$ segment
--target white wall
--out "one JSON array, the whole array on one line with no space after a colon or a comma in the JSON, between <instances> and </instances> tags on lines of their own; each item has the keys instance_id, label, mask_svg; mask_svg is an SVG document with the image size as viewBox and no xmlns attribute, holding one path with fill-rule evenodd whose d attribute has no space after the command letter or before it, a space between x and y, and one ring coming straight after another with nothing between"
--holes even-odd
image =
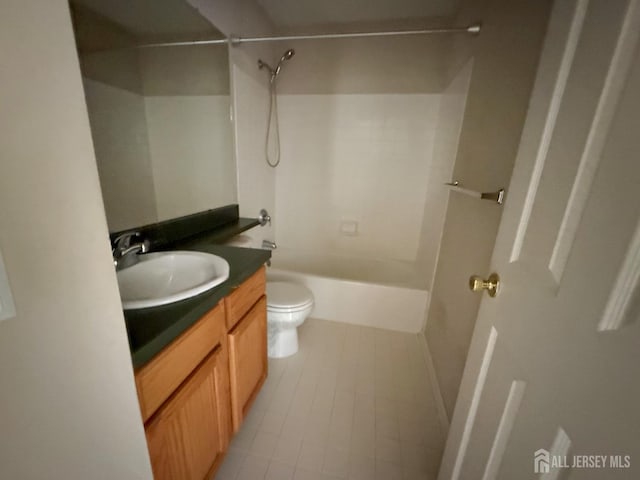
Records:
<instances>
[{"instance_id":1,"label":"white wall","mask_svg":"<svg viewBox=\"0 0 640 480\"><path fill-rule=\"evenodd\" d=\"M76 32L80 46L85 87L101 182L110 230L115 231L177 217L237 202L236 170L233 152L233 142L230 109L230 89L228 51L226 45L162 48L138 50L128 48L111 50L104 50L128 41L132 43L132 37L116 25L80 9L76 9ZM100 51L91 51L87 46L99 45Z\"/></svg>"},{"instance_id":2,"label":"white wall","mask_svg":"<svg viewBox=\"0 0 640 480\"><path fill-rule=\"evenodd\" d=\"M278 42L273 45L278 59L287 48L295 48L296 55L283 67L282 73L278 78L278 91L284 94L379 94L383 93L406 94L440 93L445 85L444 71L446 63L445 41L443 36L409 36L405 37L375 37L369 38L291 41ZM381 30L394 29L388 26L379 26ZM355 32L359 26L352 26Z\"/></svg>"},{"instance_id":3,"label":"white wall","mask_svg":"<svg viewBox=\"0 0 640 480\"><path fill-rule=\"evenodd\" d=\"M251 230L246 233L259 243L262 239L275 240L276 230L281 218L276 210L275 187L276 170L268 166L265 159L265 136L269 96L267 79L263 76L264 72L260 72L260 77L256 76L257 68L252 60L259 57L242 47L236 47L244 50L232 50L232 65L233 99L235 119L234 125L238 186L238 200L240 207L240 216L256 218L263 207L273 216L272 226ZM256 72L250 71L255 68Z\"/></svg>"},{"instance_id":4,"label":"white wall","mask_svg":"<svg viewBox=\"0 0 640 480\"><path fill-rule=\"evenodd\" d=\"M266 43L252 45L246 44L230 47L231 89L234 120L235 156L237 166L238 202L240 206L240 216L256 218L261 208L266 208L273 217L273 226L250 230L247 234L259 242L263 239L274 239L279 217L275 211L275 171L265 163L264 144L269 95L267 74L257 69L257 60L261 58L266 61L273 62L276 55L272 46ZM221 31L226 35L244 36L265 35L273 33L273 25L254 0L187 0L191 5L195 7Z\"/></svg>"},{"instance_id":5,"label":"white wall","mask_svg":"<svg viewBox=\"0 0 640 480\"><path fill-rule=\"evenodd\" d=\"M158 217L160 221L236 202L235 163L233 156L233 143L230 108L228 54L226 46L199 46L150 49L142 50L139 54L150 155Z\"/></svg>"},{"instance_id":6,"label":"white wall","mask_svg":"<svg viewBox=\"0 0 640 480\"><path fill-rule=\"evenodd\" d=\"M3 2L0 18L0 57L3 63L0 75L3 99L0 114L0 144L2 148L2 174L0 178L0 244L16 306L17 317L0 322L0 477L8 479L152 479L134 383L126 332L109 246L107 228L67 2L63 0L8 0Z\"/></svg>"},{"instance_id":7,"label":"white wall","mask_svg":"<svg viewBox=\"0 0 640 480\"><path fill-rule=\"evenodd\" d=\"M453 78L440 97L440 105L434 140L433 151L425 180L426 191L418 251L416 257L417 268L421 273L423 287L431 291L439 251L449 194L449 188L443 184L454 180L452 176L464 114L473 64L470 59L466 66Z\"/></svg>"},{"instance_id":8,"label":"white wall","mask_svg":"<svg viewBox=\"0 0 640 480\"><path fill-rule=\"evenodd\" d=\"M447 82L446 56L449 45L444 36L290 42L278 42L278 48L294 46L297 54L284 65L278 83L283 157L276 178L276 209L279 219L277 240L281 246L327 253L411 262L419 272L421 288L430 288L438 251L448 192L441 183L450 180L464 108L470 72L470 66L451 82ZM342 235L339 230L342 221L358 221L358 236Z\"/></svg>"},{"instance_id":9,"label":"white wall","mask_svg":"<svg viewBox=\"0 0 640 480\"><path fill-rule=\"evenodd\" d=\"M148 130L150 154L155 190L158 219L163 220L182 216L236 202L235 163L231 161L233 157L231 127L229 119L229 95L206 96L190 95L186 96L163 96L145 97L145 106Z\"/></svg>"},{"instance_id":10,"label":"white wall","mask_svg":"<svg viewBox=\"0 0 640 480\"><path fill-rule=\"evenodd\" d=\"M104 50L116 46L133 44L133 37L117 26L86 10L75 7L73 13L76 42L81 52L80 58L84 83L85 96L89 111L92 135L107 218L110 232L158 221L153 174L151 168L145 108L137 50L126 48Z\"/></svg>"},{"instance_id":11,"label":"white wall","mask_svg":"<svg viewBox=\"0 0 640 480\"><path fill-rule=\"evenodd\" d=\"M426 181L432 153L440 100L439 94L360 94L348 95L333 94L329 95L282 95L278 101L281 120L282 160L276 176L276 209L279 219L277 240L279 245L322 253L351 255L372 258L414 261L417 253L426 192ZM341 234L340 227L343 221L358 222L358 234L354 236Z\"/></svg>"},{"instance_id":12,"label":"white wall","mask_svg":"<svg viewBox=\"0 0 640 480\"><path fill-rule=\"evenodd\" d=\"M136 91L118 87L84 77L84 88L86 100L90 115L93 142L96 155L106 213L110 231L117 231L158 221L158 214L155 189L149 147L144 97ZM91 58L102 54L91 54ZM114 66L113 71L119 70Z\"/></svg>"},{"instance_id":13,"label":"white wall","mask_svg":"<svg viewBox=\"0 0 640 480\"><path fill-rule=\"evenodd\" d=\"M226 45L208 45L206 46L184 46L140 49L138 55L139 66L143 93L147 96L229 96L230 88L228 50Z\"/></svg>"},{"instance_id":14,"label":"white wall","mask_svg":"<svg viewBox=\"0 0 640 480\"><path fill-rule=\"evenodd\" d=\"M470 0L464 2L455 23L465 25L482 18L483 27L479 37L453 37L448 70L450 77L454 77L472 56L473 69L454 169L452 177L468 188L480 191L493 190L508 186L532 87L551 1L533 2L525 0ZM481 297L468 291L467 283L471 274L486 276L490 273L490 260L502 210L497 204L451 192L449 199L428 313L425 333L448 415L453 412ZM507 191L506 202L510 199Z\"/></svg>"},{"instance_id":15,"label":"white wall","mask_svg":"<svg viewBox=\"0 0 640 480\"><path fill-rule=\"evenodd\" d=\"M242 36L265 35L273 33L273 25L262 9L255 0L187 0L187 2L193 6L219 30L227 36Z\"/></svg>"}]
</instances>

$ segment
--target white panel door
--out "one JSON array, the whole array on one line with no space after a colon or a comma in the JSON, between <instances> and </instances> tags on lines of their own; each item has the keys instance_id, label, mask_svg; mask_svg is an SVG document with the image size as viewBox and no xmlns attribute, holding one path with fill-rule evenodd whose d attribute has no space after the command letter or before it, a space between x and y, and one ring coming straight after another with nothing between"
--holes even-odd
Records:
<instances>
[{"instance_id":1,"label":"white panel door","mask_svg":"<svg viewBox=\"0 0 640 480\"><path fill-rule=\"evenodd\" d=\"M483 297L440 472L439 480L543 479L592 479L640 478L640 172L640 0L557 0L553 9L521 143L492 260L492 269L500 275L502 283L497 298ZM616 463L618 468L603 469L571 467L575 455L603 455L607 458L577 457L576 461ZM566 460L568 468L544 468L546 460L557 463ZM534 473L534 457L537 452L540 471ZM486 276L491 272L468 272Z\"/></svg>"}]
</instances>

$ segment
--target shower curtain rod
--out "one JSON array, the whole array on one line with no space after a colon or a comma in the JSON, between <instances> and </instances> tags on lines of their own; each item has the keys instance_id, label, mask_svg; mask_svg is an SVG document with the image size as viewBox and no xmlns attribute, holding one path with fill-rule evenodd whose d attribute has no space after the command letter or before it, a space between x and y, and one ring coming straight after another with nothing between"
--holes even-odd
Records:
<instances>
[{"instance_id":1,"label":"shower curtain rod","mask_svg":"<svg viewBox=\"0 0 640 480\"><path fill-rule=\"evenodd\" d=\"M266 37L231 37L226 39L191 41L178 42L158 43L137 46L137 48L166 47L169 46L184 46L207 45L230 43L232 45L247 43L294 40L332 39L389 36L412 35L456 33L480 34L481 24L473 24L466 27L442 28L423 29L417 30L391 31L347 33L325 34L293 35Z\"/></svg>"},{"instance_id":2,"label":"shower curtain rod","mask_svg":"<svg viewBox=\"0 0 640 480\"><path fill-rule=\"evenodd\" d=\"M479 34L481 27L479 23L465 27L451 28L438 28L415 30L393 31L365 32L326 34L295 35L267 37L241 38L243 37L230 37L231 44L240 43L244 43L270 41L297 40L320 39L355 38L364 37L387 36L410 35L430 34L453 33L464 33Z\"/></svg>"}]
</instances>

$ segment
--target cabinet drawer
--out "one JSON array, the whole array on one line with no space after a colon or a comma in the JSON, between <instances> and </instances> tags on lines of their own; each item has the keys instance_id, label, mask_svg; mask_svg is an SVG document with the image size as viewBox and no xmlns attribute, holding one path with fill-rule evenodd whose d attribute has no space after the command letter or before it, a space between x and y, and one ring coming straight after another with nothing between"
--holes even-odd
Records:
<instances>
[{"instance_id":1,"label":"cabinet drawer","mask_svg":"<svg viewBox=\"0 0 640 480\"><path fill-rule=\"evenodd\" d=\"M217 346L225 342L225 310L222 301L147 364L134 373L143 420L146 422L152 415L211 351Z\"/></svg>"},{"instance_id":2,"label":"cabinet drawer","mask_svg":"<svg viewBox=\"0 0 640 480\"><path fill-rule=\"evenodd\" d=\"M227 329L231 330L250 309L257 302L259 298L265 294L266 284L266 279L265 268L263 265L259 270L246 280L225 299L225 303L227 311Z\"/></svg>"},{"instance_id":3,"label":"cabinet drawer","mask_svg":"<svg viewBox=\"0 0 640 480\"><path fill-rule=\"evenodd\" d=\"M266 320L266 296L262 297L228 335L229 361L229 374L231 397L231 410L234 432L238 431L249 409L266 378L268 365L267 355Z\"/></svg>"}]
</instances>

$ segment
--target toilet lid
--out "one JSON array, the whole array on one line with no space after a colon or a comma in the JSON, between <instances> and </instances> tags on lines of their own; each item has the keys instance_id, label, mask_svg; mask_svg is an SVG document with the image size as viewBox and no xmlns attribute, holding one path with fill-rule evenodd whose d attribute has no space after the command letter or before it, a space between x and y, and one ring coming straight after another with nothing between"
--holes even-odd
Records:
<instances>
[{"instance_id":1,"label":"toilet lid","mask_svg":"<svg viewBox=\"0 0 640 480\"><path fill-rule=\"evenodd\" d=\"M304 286L287 282L267 282L266 290L267 292L267 304L268 308L295 308L305 306L313 302L313 296L310 290Z\"/></svg>"}]
</instances>

